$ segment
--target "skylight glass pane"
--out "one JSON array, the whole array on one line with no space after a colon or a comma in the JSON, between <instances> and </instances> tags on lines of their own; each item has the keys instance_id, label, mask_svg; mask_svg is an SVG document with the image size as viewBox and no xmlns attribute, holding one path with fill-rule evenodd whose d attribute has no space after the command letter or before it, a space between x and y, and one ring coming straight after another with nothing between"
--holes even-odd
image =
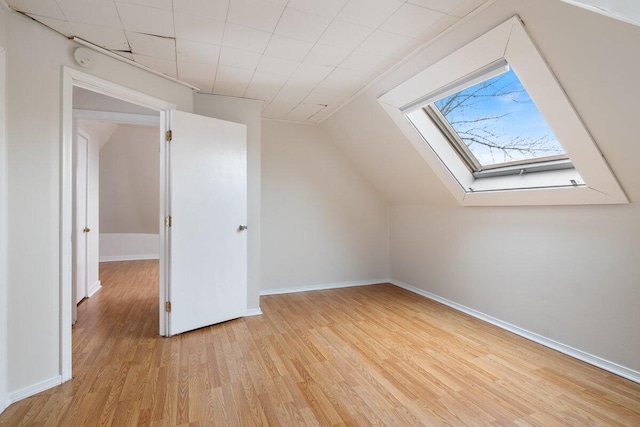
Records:
<instances>
[{"instance_id":1,"label":"skylight glass pane","mask_svg":"<svg viewBox=\"0 0 640 427\"><path fill-rule=\"evenodd\" d=\"M482 167L492 167L513 162L532 162L552 156L564 156L565 152L514 72L510 70L498 76L482 82L437 101L434 104Z\"/></svg>"}]
</instances>

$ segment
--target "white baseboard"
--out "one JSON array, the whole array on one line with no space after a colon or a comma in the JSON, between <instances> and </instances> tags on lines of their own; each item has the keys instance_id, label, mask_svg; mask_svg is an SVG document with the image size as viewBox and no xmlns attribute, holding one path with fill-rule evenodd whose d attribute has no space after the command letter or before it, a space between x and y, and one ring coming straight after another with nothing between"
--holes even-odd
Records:
<instances>
[{"instance_id":1,"label":"white baseboard","mask_svg":"<svg viewBox=\"0 0 640 427\"><path fill-rule=\"evenodd\" d=\"M634 370L591 354L558 342L519 327L489 316L483 313L452 301L411 285L395 280L389 280L394 285L430 299L489 323L532 341L560 352L607 371L640 384L640 372Z\"/></svg>"},{"instance_id":2,"label":"white baseboard","mask_svg":"<svg viewBox=\"0 0 640 427\"><path fill-rule=\"evenodd\" d=\"M99 262L106 262L125 261L140 260L144 260L159 259L159 254L142 254L140 255L132 255L110 256L102 256L99 258Z\"/></svg>"},{"instance_id":3,"label":"white baseboard","mask_svg":"<svg viewBox=\"0 0 640 427\"><path fill-rule=\"evenodd\" d=\"M34 395L41 392L62 384L62 377L59 375L52 378L37 383L14 392L10 393L6 401L5 400L6 407L21 400Z\"/></svg>"},{"instance_id":4,"label":"white baseboard","mask_svg":"<svg viewBox=\"0 0 640 427\"><path fill-rule=\"evenodd\" d=\"M259 308L247 309L247 314L246 312L245 317L261 315L263 314L260 308L258 307Z\"/></svg>"},{"instance_id":5,"label":"white baseboard","mask_svg":"<svg viewBox=\"0 0 640 427\"><path fill-rule=\"evenodd\" d=\"M102 281L98 280L88 289L88 296L89 298L95 294L101 287L101 282Z\"/></svg>"},{"instance_id":6,"label":"white baseboard","mask_svg":"<svg viewBox=\"0 0 640 427\"><path fill-rule=\"evenodd\" d=\"M159 234L130 233L100 233L99 238L99 262L122 261L137 260L158 259L160 250L159 245Z\"/></svg>"},{"instance_id":7,"label":"white baseboard","mask_svg":"<svg viewBox=\"0 0 640 427\"><path fill-rule=\"evenodd\" d=\"M10 406L11 402L8 396L1 396L0 399L0 414L2 414L7 407Z\"/></svg>"},{"instance_id":8,"label":"white baseboard","mask_svg":"<svg viewBox=\"0 0 640 427\"><path fill-rule=\"evenodd\" d=\"M390 283L389 279L379 279L377 280L372 280L358 281L335 283L308 286L273 289L267 289L259 291L261 296L282 294L302 292L334 289L351 287L375 285L375 284Z\"/></svg>"}]
</instances>

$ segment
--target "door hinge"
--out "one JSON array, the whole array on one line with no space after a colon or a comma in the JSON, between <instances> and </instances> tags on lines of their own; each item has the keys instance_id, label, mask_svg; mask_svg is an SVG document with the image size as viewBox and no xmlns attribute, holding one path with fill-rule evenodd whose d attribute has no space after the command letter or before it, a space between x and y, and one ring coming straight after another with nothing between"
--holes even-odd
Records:
<instances>
[{"instance_id":1,"label":"door hinge","mask_svg":"<svg viewBox=\"0 0 640 427\"><path fill-rule=\"evenodd\" d=\"M165 216L165 224L167 227L171 227L172 225L172 218L171 216L167 216L166 218Z\"/></svg>"},{"instance_id":2,"label":"door hinge","mask_svg":"<svg viewBox=\"0 0 640 427\"><path fill-rule=\"evenodd\" d=\"M172 141L172 130L167 130L166 133L166 141L168 142Z\"/></svg>"},{"instance_id":3,"label":"door hinge","mask_svg":"<svg viewBox=\"0 0 640 427\"><path fill-rule=\"evenodd\" d=\"M171 312L171 302L167 301L166 303L165 301L165 311L167 312Z\"/></svg>"}]
</instances>

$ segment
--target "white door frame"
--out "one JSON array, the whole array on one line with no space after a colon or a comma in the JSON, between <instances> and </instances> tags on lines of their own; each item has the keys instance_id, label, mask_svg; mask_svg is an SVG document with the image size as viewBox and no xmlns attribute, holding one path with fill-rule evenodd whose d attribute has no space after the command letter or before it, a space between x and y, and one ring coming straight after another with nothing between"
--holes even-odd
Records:
<instances>
[{"instance_id":1,"label":"white door frame","mask_svg":"<svg viewBox=\"0 0 640 427\"><path fill-rule=\"evenodd\" d=\"M80 256L84 257L82 264L84 267L84 277L82 281L83 290L82 293L83 298L88 296L87 276L87 237L86 233L79 234L79 222L82 218L83 223L82 228L86 227L88 206L88 187L89 155L90 137L87 132L75 126L73 151L74 153L74 177L73 177L75 197L73 199L74 208L73 215L73 229L72 238L75 245L75 249L72 261L72 324L76 323L77 319L78 287L79 283L78 270L80 262ZM84 171L80 172L79 170L80 161L78 136L83 137L86 141L86 146L84 156ZM85 192L82 205L78 199L78 184L82 181L85 188ZM79 253L80 239L84 239L84 249L83 253ZM84 214L81 219L78 216L79 209L84 209Z\"/></svg>"},{"instance_id":2,"label":"white door frame","mask_svg":"<svg viewBox=\"0 0 640 427\"><path fill-rule=\"evenodd\" d=\"M63 67L62 102L62 137L61 158L60 243L60 371L62 382L72 379L72 335L71 330L72 314L72 213L74 208L72 199L73 159L73 87L79 87L160 112L160 135L164 135L168 124L169 111L177 109L174 104L133 90L68 67ZM167 289L166 283L165 234L164 218L167 212L166 197L166 159L167 145L164 138L160 138L160 198L159 227L160 249L160 291L159 306L160 320L159 325L160 335L165 335L167 318L161 300L165 300Z\"/></svg>"},{"instance_id":3,"label":"white door frame","mask_svg":"<svg viewBox=\"0 0 640 427\"><path fill-rule=\"evenodd\" d=\"M7 199L8 195L7 188L8 183L7 174L6 117L6 50L0 45L0 379L0 413L9 405L8 394L8 363L7 342L8 338L7 299L7 223Z\"/></svg>"}]
</instances>

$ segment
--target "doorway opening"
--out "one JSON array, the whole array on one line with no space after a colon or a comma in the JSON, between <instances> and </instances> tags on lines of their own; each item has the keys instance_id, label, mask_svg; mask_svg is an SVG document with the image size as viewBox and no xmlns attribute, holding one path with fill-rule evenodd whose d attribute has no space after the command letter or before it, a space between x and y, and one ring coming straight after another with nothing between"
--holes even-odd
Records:
<instances>
[{"instance_id":1,"label":"doorway opening","mask_svg":"<svg viewBox=\"0 0 640 427\"><path fill-rule=\"evenodd\" d=\"M63 120L61 218L61 381L71 379L71 327L74 302L73 297L73 204L73 97L74 87L107 96L111 102L123 101L159 112L159 207L158 218L160 248L159 253L159 273L160 279L158 305L160 335L170 336L244 316L247 312L247 134L246 125L178 111L170 104L74 70L63 68ZM77 236L90 233L79 231L92 228L82 223ZM93 112L94 119L106 113Z\"/></svg>"},{"instance_id":2,"label":"doorway opening","mask_svg":"<svg viewBox=\"0 0 640 427\"><path fill-rule=\"evenodd\" d=\"M63 143L61 157L62 181L61 204L61 289L60 343L61 377L63 382L72 378L72 341L71 326L74 320L78 287L75 255L77 251L75 218L77 214L75 202L74 145L78 121L82 120L103 123L117 123L129 125L155 125L159 151L159 174L157 178L158 208L156 218L158 227L159 287L159 335L165 335L167 317L161 307L161 301L166 300L166 245L165 230L162 219L166 213L166 176L167 146L164 136L167 128L167 118L171 110L175 110L175 105L169 103L75 70L65 67L63 71L62 114ZM77 112L74 119L74 107L82 107L75 110L87 110L83 113ZM88 280L84 286L85 290L91 287L92 281Z\"/></svg>"},{"instance_id":3,"label":"doorway opening","mask_svg":"<svg viewBox=\"0 0 640 427\"><path fill-rule=\"evenodd\" d=\"M77 306L100 289L99 262L128 261L146 259L159 259L160 245L158 216L160 211L159 200L160 187L159 112L135 105L75 86L73 92L74 131L73 152L74 169L73 190L73 302L73 324L77 319Z\"/></svg>"}]
</instances>

